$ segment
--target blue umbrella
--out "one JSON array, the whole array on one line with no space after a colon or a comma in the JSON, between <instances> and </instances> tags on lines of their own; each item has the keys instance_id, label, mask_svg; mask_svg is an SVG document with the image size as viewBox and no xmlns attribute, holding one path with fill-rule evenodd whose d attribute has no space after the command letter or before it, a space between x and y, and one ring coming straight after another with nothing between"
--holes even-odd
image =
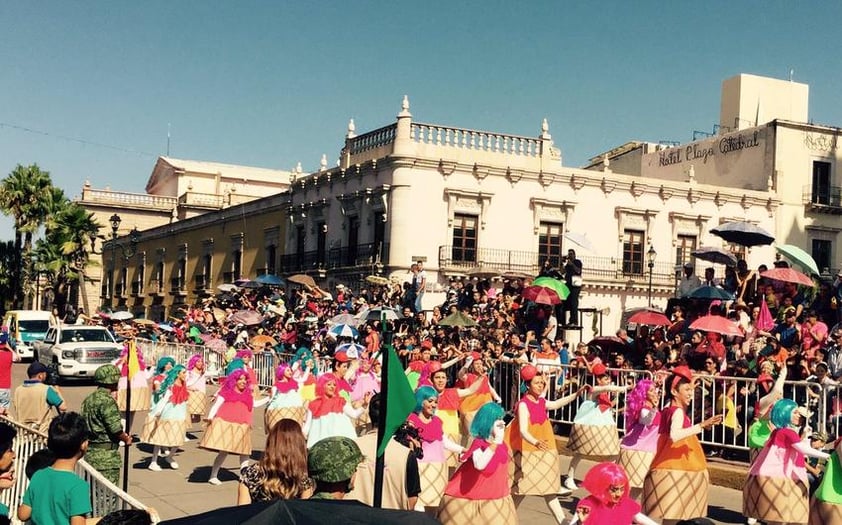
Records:
<instances>
[{"instance_id":1,"label":"blue umbrella","mask_svg":"<svg viewBox=\"0 0 842 525\"><path fill-rule=\"evenodd\" d=\"M345 352L348 357L354 359L359 358L362 352L366 352L366 347L362 345L354 343L347 343L338 346L334 352Z\"/></svg>"},{"instance_id":2,"label":"blue umbrella","mask_svg":"<svg viewBox=\"0 0 842 525\"><path fill-rule=\"evenodd\" d=\"M699 299L721 300L726 301L735 299L733 295L723 289L713 286L709 286L705 285L698 288L689 294L687 297Z\"/></svg>"},{"instance_id":3,"label":"blue umbrella","mask_svg":"<svg viewBox=\"0 0 842 525\"><path fill-rule=\"evenodd\" d=\"M328 332L336 337L348 337L356 339L359 335L359 332L355 328L348 324L338 324L330 329Z\"/></svg>"},{"instance_id":4,"label":"blue umbrella","mask_svg":"<svg viewBox=\"0 0 842 525\"><path fill-rule=\"evenodd\" d=\"M256 277L255 281L263 285L272 286L281 286L285 285L285 281L280 277L276 275L270 274L266 274Z\"/></svg>"}]
</instances>

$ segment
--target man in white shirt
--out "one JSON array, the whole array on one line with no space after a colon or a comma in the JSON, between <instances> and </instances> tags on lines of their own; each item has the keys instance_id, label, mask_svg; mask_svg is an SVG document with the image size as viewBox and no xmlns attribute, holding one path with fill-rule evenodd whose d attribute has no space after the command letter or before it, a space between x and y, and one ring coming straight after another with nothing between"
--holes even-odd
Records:
<instances>
[{"instance_id":1,"label":"man in white shirt","mask_svg":"<svg viewBox=\"0 0 842 525\"><path fill-rule=\"evenodd\" d=\"M701 279L694 272L694 265L690 262L688 262L683 265L683 275L680 281L679 288L679 297L686 297L695 290L701 286Z\"/></svg>"}]
</instances>

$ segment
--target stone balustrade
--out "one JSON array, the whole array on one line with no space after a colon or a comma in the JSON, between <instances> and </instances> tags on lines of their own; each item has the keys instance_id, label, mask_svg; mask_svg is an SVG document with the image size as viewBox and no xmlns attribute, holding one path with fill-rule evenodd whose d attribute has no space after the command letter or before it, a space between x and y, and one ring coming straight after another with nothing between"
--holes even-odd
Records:
<instances>
[{"instance_id":1,"label":"stone balustrade","mask_svg":"<svg viewBox=\"0 0 842 525\"><path fill-rule=\"evenodd\" d=\"M82 198L82 202L91 202L103 204L132 207L142 207L163 210L171 210L176 207L177 201L176 197L153 195L142 193L135 193L98 189L84 188Z\"/></svg>"},{"instance_id":2,"label":"stone balustrade","mask_svg":"<svg viewBox=\"0 0 842 525\"><path fill-rule=\"evenodd\" d=\"M537 157L541 155L541 139L535 138L435 125L434 124L412 123L410 130L410 140L419 143L458 148L532 157Z\"/></svg>"},{"instance_id":3,"label":"stone balustrade","mask_svg":"<svg viewBox=\"0 0 842 525\"><path fill-rule=\"evenodd\" d=\"M355 155L367 151L391 144L394 142L396 136L397 124L392 124L349 139L348 151L351 155Z\"/></svg>"}]
</instances>

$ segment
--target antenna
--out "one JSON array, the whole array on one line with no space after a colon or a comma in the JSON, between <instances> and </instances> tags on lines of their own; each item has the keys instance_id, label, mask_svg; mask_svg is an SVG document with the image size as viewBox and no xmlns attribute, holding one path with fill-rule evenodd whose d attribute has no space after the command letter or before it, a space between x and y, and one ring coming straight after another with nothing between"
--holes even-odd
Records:
<instances>
[{"instance_id":1,"label":"antenna","mask_svg":"<svg viewBox=\"0 0 842 525\"><path fill-rule=\"evenodd\" d=\"M172 124L168 123L167 140L167 147L166 154L169 158L170 152L170 147L171 129L171 125Z\"/></svg>"}]
</instances>

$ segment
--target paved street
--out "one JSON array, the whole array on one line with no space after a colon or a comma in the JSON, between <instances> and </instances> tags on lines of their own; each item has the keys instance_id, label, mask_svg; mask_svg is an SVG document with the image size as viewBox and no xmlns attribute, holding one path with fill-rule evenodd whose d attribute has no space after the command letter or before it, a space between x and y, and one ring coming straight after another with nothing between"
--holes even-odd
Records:
<instances>
[{"instance_id":1,"label":"paved street","mask_svg":"<svg viewBox=\"0 0 842 525\"><path fill-rule=\"evenodd\" d=\"M214 457L214 453L197 448L197 439L185 444L184 449L178 456L179 470L173 472L163 461L159 462L164 469L161 473L147 470L152 448L142 444L132 447L130 454L129 493L141 501L157 509L163 519L181 517L236 503L237 481L237 457L229 457L219 475L222 485L214 486L207 483L211 463ZM710 516L716 523L731 524L744 522L739 510L741 505L741 494L734 490L715 486L710 488ZM535 525L552 524L553 520L542 499L535 497L525 499L518 511L520 522ZM84 397L95 387L89 383L72 383L61 388L71 408L78 410ZM257 409L255 416L256 423L252 436L254 452L252 457L257 459L264 446L264 437L262 425L263 409ZM25 376L26 364L16 364L13 371L13 385L21 384ZM563 505L568 513L572 512L575 501L574 497L563 500ZM133 428L134 433L139 433L144 417L139 417ZM580 472L585 472L592 462L584 462ZM578 497L586 495L580 489L574 496ZM567 466L568 458L562 458L562 465ZM201 436L198 425L194 435Z\"/></svg>"}]
</instances>

